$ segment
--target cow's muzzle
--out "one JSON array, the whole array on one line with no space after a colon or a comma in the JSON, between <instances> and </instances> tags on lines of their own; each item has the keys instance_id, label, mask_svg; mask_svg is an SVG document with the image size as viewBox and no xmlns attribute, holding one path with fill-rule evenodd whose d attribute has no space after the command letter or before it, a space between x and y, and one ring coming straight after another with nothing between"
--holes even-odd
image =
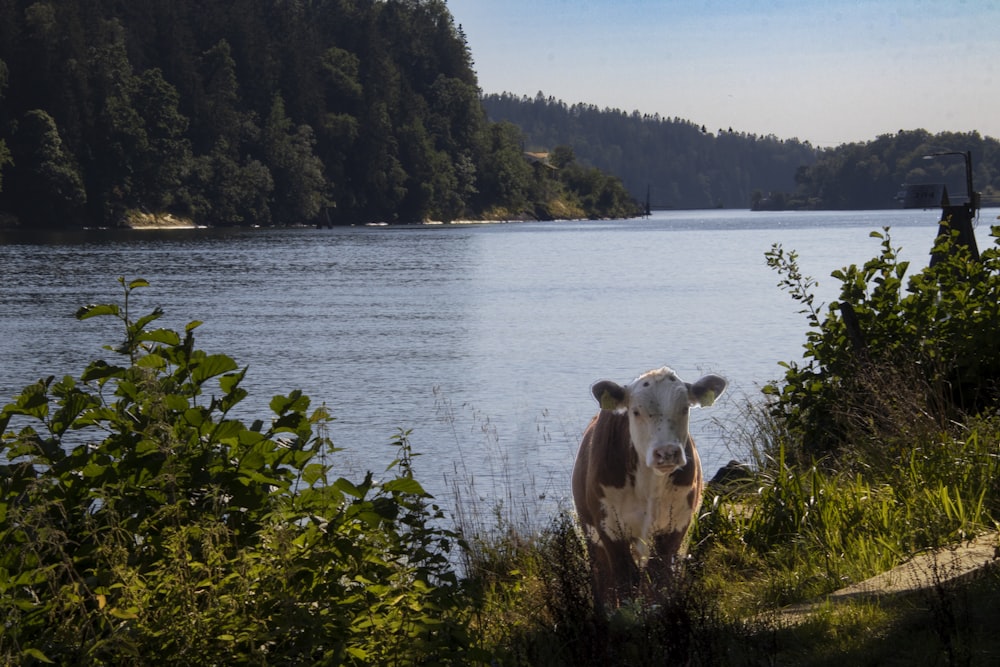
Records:
<instances>
[{"instance_id":1,"label":"cow's muzzle","mask_svg":"<svg viewBox=\"0 0 1000 667\"><path fill-rule=\"evenodd\" d=\"M671 444L651 449L649 465L658 473L663 474L670 474L675 470L684 466L687 462L683 446L676 444Z\"/></svg>"}]
</instances>

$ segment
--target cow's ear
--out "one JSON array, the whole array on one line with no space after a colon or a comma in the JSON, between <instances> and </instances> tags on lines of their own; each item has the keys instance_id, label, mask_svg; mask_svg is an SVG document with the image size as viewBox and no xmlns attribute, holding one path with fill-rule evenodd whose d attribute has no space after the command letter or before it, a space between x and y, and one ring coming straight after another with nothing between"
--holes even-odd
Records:
<instances>
[{"instance_id":1,"label":"cow's ear","mask_svg":"<svg viewBox=\"0 0 1000 667\"><path fill-rule=\"evenodd\" d=\"M603 380L596 383L592 386L592 392L594 396L600 404L601 409L612 410L625 410L626 392L624 388L615 382L607 380Z\"/></svg>"},{"instance_id":2,"label":"cow's ear","mask_svg":"<svg viewBox=\"0 0 1000 667\"><path fill-rule=\"evenodd\" d=\"M726 380L718 375L708 374L701 378L693 384L688 384L689 403L693 407L709 407L714 404L715 400L722 395L728 384Z\"/></svg>"}]
</instances>

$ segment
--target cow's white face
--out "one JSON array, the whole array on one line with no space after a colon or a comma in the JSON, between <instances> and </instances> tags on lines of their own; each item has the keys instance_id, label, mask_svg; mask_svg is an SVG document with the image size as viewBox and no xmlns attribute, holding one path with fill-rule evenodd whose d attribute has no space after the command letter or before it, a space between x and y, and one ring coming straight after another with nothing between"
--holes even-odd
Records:
<instances>
[{"instance_id":1,"label":"cow's white face","mask_svg":"<svg viewBox=\"0 0 1000 667\"><path fill-rule=\"evenodd\" d=\"M689 412L691 407L710 406L728 385L725 379L715 375L706 375L692 385L681 380L671 369L665 367L645 373L631 383L623 387L609 381L603 381L594 385L593 392L603 408L627 412L632 443L637 452L640 462L660 475L668 475L687 464L685 451L689 430Z\"/></svg>"}]
</instances>

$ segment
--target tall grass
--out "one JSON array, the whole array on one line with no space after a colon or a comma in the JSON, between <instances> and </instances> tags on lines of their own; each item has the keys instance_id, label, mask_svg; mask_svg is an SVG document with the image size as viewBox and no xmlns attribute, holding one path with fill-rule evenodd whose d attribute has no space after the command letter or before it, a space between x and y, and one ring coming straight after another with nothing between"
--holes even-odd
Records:
<instances>
[{"instance_id":1,"label":"tall grass","mask_svg":"<svg viewBox=\"0 0 1000 667\"><path fill-rule=\"evenodd\" d=\"M867 409L873 405L862 400L863 409L843 417L843 423L862 423L857 439L843 446L836 456L811 461L789 451L796 445L781 421L766 405L748 405L740 435L754 438L744 443L755 474L738 488L713 491L693 532L693 554L707 577L717 576L731 582L731 565L739 563L746 589L730 601L730 607L743 611L778 606L820 595L891 569L919 551L957 542L997 526L1000 513L1000 420L992 416L954 420L933 407L925 388L914 383L895 383L891 399L876 401L886 409L876 415ZM898 368L882 373L899 378Z\"/></svg>"}]
</instances>

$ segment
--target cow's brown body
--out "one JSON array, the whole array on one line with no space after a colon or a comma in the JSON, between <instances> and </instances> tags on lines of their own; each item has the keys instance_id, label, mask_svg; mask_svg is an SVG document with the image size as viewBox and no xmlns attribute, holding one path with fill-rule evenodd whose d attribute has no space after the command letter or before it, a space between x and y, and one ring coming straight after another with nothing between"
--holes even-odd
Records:
<instances>
[{"instance_id":1,"label":"cow's brown body","mask_svg":"<svg viewBox=\"0 0 1000 667\"><path fill-rule=\"evenodd\" d=\"M693 386L680 381L668 368L649 372L624 388L609 382L595 384L594 394L607 407L610 399L616 409L602 409L591 421L584 433L573 474L573 493L578 516L586 532L594 577L595 598L599 604L615 603L637 591L643 569L651 590L658 591L666 584L693 517L702 502L703 478L699 456L687 429L688 405L708 405L726 388L724 379L708 375ZM652 416L646 422L666 422L662 428L642 428L643 411Z\"/></svg>"}]
</instances>

